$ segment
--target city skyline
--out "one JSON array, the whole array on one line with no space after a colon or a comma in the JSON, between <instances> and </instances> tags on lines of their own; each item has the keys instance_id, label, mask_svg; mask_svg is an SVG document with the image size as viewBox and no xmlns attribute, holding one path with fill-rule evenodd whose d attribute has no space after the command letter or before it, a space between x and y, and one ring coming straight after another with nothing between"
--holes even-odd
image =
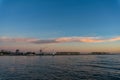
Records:
<instances>
[{"instance_id":1,"label":"city skyline","mask_svg":"<svg viewBox=\"0 0 120 80\"><path fill-rule=\"evenodd\" d=\"M12 50L19 49L25 51L29 50L34 51L41 49L39 48L44 48L48 51L53 49L57 51L62 51L93 52L107 52L118 53L120 52L119 47L120 49L120 22L119 24L120 18L120 0L28 0L0 0L0 49L5 49Z\"/></svg>"}]
</instances>

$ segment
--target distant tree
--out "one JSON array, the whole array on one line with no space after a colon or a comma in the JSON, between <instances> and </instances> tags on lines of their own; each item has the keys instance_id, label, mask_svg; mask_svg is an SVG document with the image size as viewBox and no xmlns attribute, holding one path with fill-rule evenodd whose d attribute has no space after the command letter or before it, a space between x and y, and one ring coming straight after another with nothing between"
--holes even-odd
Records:
<instances>
[{"instance_id":1,"label":"distant tree","mask_svg":"<svg viewBox=\"0 0 120 80\"><path fill-rule=\"evenodd\" d=\"M43 51L40 49L40 54L38 55L44 55Z\"/></svg>"},{"instance_id":2,"label":"distant tree","mask_svg":"<svg viewBox=\"0 0 120 80\"><path fill-rule=\"evenodd\" d=\"M4 52L4 50L1 50L0 52Z\"/></svg>"},{"instance_id":3,"label":"distant tree","mask_svg":"<svg viewBox=\"0 0 120 80\"><path fill-rule=\"evenodd\" d=\"M15 53L18 55L20 52L19 48L18 50L17 48Z\"/></svg>"}]
</instances>

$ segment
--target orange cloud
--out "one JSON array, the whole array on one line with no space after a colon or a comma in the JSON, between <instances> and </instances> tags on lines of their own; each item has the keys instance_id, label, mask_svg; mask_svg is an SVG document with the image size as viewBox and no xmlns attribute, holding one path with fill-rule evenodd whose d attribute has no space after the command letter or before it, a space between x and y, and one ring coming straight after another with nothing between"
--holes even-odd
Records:
<instances>
[{"instance_id":1,"label":"orange cloud","mask_svg":"<svg viewBox=\"0 0 120 80\"><path fill-rule=\"evenodd\" d=\"M79 42L90 43L94 43L107 42L119 41L120 39L120 37L108 38L107 39L99 37L62 37L54 39L49 39L43 40L32 38L16 38L4 37L0 37L0 42L23 42L32 43L39 44L43 44L48 43L46 44L51 43L59 43L72 42Z\"/></svg>"},{"instance_id":2,"label":"orange cloud","mask_svg":"<svg viewBox=\"0 0 120 80\"><path fill-rule=\"evenodd\" d=\"M107 41L119 41L120 39L120 37L114 37L116 38L112 38Z\"/></svg>"},{"instance_id":3,"label":"orange cloud","mask_svg":"<svg viewBox=\"0 0 120 80\"><path fill-rule=\"evenodd\" d=\"M88 43L92 42L90 43L95 42L104 42L104 40L100 39L97 37L70 37L72 38L68 37L69 38L65 37L62 37L64 38L60 38L56 39L56 41L61 42L84 42Z\"/></svg>"}]
</instances>

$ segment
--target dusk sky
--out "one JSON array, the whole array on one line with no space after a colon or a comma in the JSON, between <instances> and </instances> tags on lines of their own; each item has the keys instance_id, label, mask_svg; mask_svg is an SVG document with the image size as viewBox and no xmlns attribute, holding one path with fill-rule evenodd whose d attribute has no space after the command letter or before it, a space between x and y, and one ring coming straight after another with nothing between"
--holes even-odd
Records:
<instances>
[{"instance_id":1,"label":"dusk sky","mask_svg":"<svg viewBox=\"0 0 120 80\"><path fill-rule=\"evenodd\" d=\"M116 53L120 52L120 0L0 0L0 49L12 50L19 49L25 51L29 50L36 51L40 51L38 50L44 47L45 51L50 51L54 49L57 51L74 51L85 52L102 51Z\"/></svg>"}]
</instances>

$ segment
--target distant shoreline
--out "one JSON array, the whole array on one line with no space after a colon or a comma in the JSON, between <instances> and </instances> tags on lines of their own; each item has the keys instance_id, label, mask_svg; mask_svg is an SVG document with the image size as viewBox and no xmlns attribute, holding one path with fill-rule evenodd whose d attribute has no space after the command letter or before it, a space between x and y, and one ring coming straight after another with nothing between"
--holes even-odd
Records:
<instances>
[{"instance_id":1,"label":"distant shoreline","mask_svg":"<svg viewBox=\"0 0 120 80\"><path fill-rule=\"evenodd\" d=\"M52 55L47 54L43 55L0 55L1 56L78 56L82 55L80 56L85 55L120 55L120 54L84 54L74 55L76 54L72 55L63 54L59 55Z\"/></svg>"},{"instance_id":2,"label":"distant shoreline","mask_svg":"<svg viewBox=\"0 0 120 80\"><path fill-rule=\"evenodd\" d=\"M41 49L40 52L35 53L37 52L22 52L18 49L14 52L2 50L0 52L0 56L55 56L66 55L64 56L68 55L72 56L73 55L120 55L120 53L116 53L102 52L94 52L88 53L74 52L54 52L56 51L52 52L43 52Z\"/></svg>"}]
</instances>

